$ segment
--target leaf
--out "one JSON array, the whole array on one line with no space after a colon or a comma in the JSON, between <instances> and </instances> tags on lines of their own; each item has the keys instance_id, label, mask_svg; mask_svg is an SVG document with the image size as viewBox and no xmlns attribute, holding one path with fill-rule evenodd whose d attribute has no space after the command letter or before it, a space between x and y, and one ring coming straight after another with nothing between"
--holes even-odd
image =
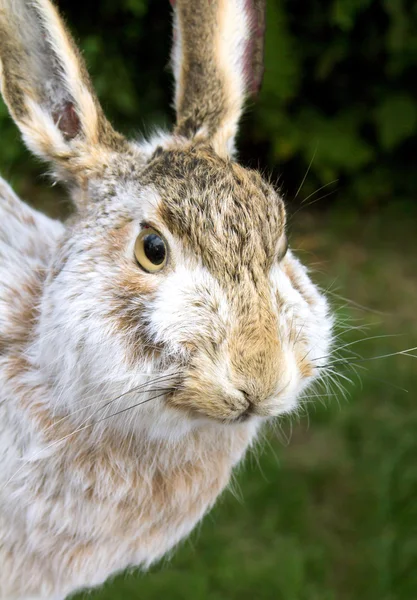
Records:
<instances>
[{"instance_id":1,"label":"leaf","mask_svg":"<svg viewBox=\"0 0 417 600\"><path fill-rule=\"evenodd\" d=\"M276 99L278 98L282 101L292 98L297 92L299 86L300 76L300 62L296 44L288 28L287 17L281 0L276 0L267 3L267 24L265 46L265 72L263 84L261 92L261 102L267 97L275 99L273 101L276 106Z\"/></svg>"},{"instance_id":2,"label":"leaf","mask_svg":"<svg viewBox=\"0 0 417 600\"><path fill-rule=\"evenodd\" d=\"M147 12L148 4L145 0L125 0L126 10L130 11L135 17L141 17Z\"/></svg>"},{"instance_id":3,"label":"leaf","mask_svg":"<svg viewBox=\"0 0 417 600\"><path fill-rule=\"evenodd\" d=\"M353 28L358 13L366 9L371 4L371 0L334 0L331 12L331 20L343 30L347 31Z\"/></svg>"},{"instance_id":4,"label":"leaf","mask_svg":"<svg viewBox=\"0 0 417 600\"><path fill-rule=\"evenodd\" d=\"M337 176L342 173L352 173L366 165L370 162L374 155L372 147L361 137L359 132L361 117L354 110L342 112L334 118L329 118L315 110L305 108L300 115L298 125L303 131L302 146L306 161L310 161L312 156L316 155L311 170L317 172L322 180Z\"/></svg>"},{"instance_id":5,"label":"leaf","mask_svg":"<svg viewBox=\"0 0 417 600\"><path fill-rule=\"evenodd\" d=\"M403 94L399 94L385 99L375 111L375 121L377 128L377 133L381 146L386 150L391 150L407 139L412 137L416 130L417 126L417 108L416 103L410 96Z\"/></svg>"}]
</instances>

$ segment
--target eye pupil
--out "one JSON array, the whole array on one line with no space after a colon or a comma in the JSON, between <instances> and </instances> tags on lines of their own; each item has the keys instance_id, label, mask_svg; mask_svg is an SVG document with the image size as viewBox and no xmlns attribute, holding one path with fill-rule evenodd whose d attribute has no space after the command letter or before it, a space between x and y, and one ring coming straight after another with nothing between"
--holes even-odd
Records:
<instances>
[{"instance_id":1,"label":"eye pupil","mask_svg":"<svg viewBox=\"0 0 417 600\"><path fill-rule=\"evenodd\" d=\"M158 232L149 226L144 226L136 239L134 251L137 264L146 272L151 273L155 273L163 269L167 261L168 253L168 248L166 242Z\"/></svg>"},{"instance_id":2,"label":"eye pupil","mask_svg":"<svg viewBox=\"0 0 417 600\"><path fill-rule=\"evenodd\" d=\"M166 250L164 241L157 234L151 233L144 238L143 245L145 255L151 263L155 265L159 265L163 263L165 259L166 255Z\"/></svg>"}]
</instances>

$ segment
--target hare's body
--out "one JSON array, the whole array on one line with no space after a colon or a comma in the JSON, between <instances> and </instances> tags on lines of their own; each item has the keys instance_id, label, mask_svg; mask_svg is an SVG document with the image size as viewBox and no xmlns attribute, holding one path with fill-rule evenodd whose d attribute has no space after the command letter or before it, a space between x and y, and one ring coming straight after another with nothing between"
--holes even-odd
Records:
<instances>
[{"instance_id":1,"label":"hare's body","mask_svg":"<svg viewBox=\"0 0 417 600\"><path fill-rule=\"evenodd\" d=\"M179 0L175 3L175 38L173 58L176 87L177 124L173 133L143 144L128 141L113 130L103 114L77 51L50 0L0 0L0 77L3 96L30 149L53 163L56 175L68 184L77 210L65 227L22 204L8 186L0 179L0 600L61 600L76 589L98 585L114 573L129 566L149 566L185 537L213 504L265 420L295 409L301 392L319 376L329 350L332 325L327 303L296 258L287 250L284 203L276 192L258 173L239 166L230 155L246 92L258 84L263 28L263 0Z\"/></svg>"},{"instance_id":2,"label":"hare's body","mask_svg":"<svg viewBox=\"0 0 417 600\"><path fill-rule=\"evenodd\" d=\"M62 225L31 209L19 200L4 181L0 179L0 268L2 285L0 292L0 462L0 598L10 599L31 597L60 598L81 587L89 587L102 583L113 573L132 565L147 565L159 558L190 532L229 481L232 467L240 460L255 431L253 424L241 424L238 432L209 425L184 440L165 448L163 443L143 439L121 443L117 437L103 435L99 442L89 429L73 436L74 427L55 414L57 399L48 384L48 378L31 359L36 335L37 311L41 305L46 276L64 230ZM66 443L49 446L57 436L69 436ZM53 430L53 435L48 443L48 432Z\"/></svg>"}]
</instances>

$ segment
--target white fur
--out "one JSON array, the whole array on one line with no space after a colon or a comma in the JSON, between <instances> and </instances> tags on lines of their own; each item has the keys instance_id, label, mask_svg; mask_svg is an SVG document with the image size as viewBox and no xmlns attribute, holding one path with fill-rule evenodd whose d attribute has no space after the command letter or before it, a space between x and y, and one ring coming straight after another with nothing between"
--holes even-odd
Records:
<instances>
[{"instance_id":1,"label":"white fur","mask_svg":"<svg viewBox=\"0 0 417 600\"><path fill-rule=\"evenodd\" d=\"M64 420L71 414L71 426L75 436L88 433L90 425L101 418L152 396L132 394L121 398L103 413L99 410L108 400L152 379L156 372L167 373L164 356L151 362L145 356L133 369L125 361L125 339L114 329L105 309L113 278L117 278L117 264L103 259L99 241L78 226L71 235L72 252L59 274L46 285L41 304L41 314L36 337L25 352L32 369L22 376L22 383L39 391L30 402L40 403ZM89 485L82 473L73 472L65 485L53 472L61 467L63 443L51 443L13 400L16 393L5 376L0 358L0 459L2 466L0 477L0 533L5 544L23 542L22 560L30 561L31 548L44 547L45 556L53 554L54 581L67 581L59 569L71 547L64 542L56 552L54 535L101 536L100 548L69 582L57 588L50 583L38 589L41 598L60 599L70 591L84 585L98 585L113 572L134 564L145 566L157 559L191 530L199 516L183 520L163 544L155 548L139 545L133 555L130 542L116 544L103 525L111 522L112 503L118 499L113 488L111 500L106 495L107 479L97 482L103 503L92 506L78 502L81 493L73 491ZM162 231L169 241L176 267L160 281L153 302L147 305L150 335L164 344L168 355L184 358L183 344L200 336L224 336L235 319L234 311L218 283L209 272L184 251L168 231ZM50 268L51 261L66 238L63 227L20 203L9 187L4 182L0 186L2 287L0 291L0 332L8 332L11 310L7 293L10 287L21 285L36 267ZM265 414L274 415L294 409L297 397L308 383L300 378L290 338L291 329L303 326L312 358L327 355L332 327L326 302L312 285L303 268L290 253L299 278L315 301L313 309L294 288L279 265L271 271L271 298L277 293L285 300L279 323L285 366L277 380L277 395L264 404ZM223 428L203 419L190 419L165 405L161 398L97 425L95 429L97 443L110 427L123 436L131 435L133 448L137 439L163 443L175 456L175 448L196 431L213 440L224 435ZM152 189L138 189L132 181L121 186L111 205L110 219L127 210L133 219L126 237L125 258L130 255L140 220L156 222L159 199ZM212 372L213 383L228 390L227 359ZM49 478L50 493L37 501L39 478ZM257 432L260 421L254 418L247 426L248 442ZM127 483L135 466L117 465ZM99 207L91 207L91 218L99 225L102 218ZM64 504L54 505L55 489L62 489ZM8 564L3 555L3 562L18 573L24 567L18 563ZM243 448L229 459L233 465L242 456ZM197 299L203 309L190 309L190 302ZM33 218L33 227L24 226L24 218ZM123 486L117 486L121 498L127 493ZM193 443L190 437L188 452L193 453ZM209 308L213 303L218 307L216 314ZM140 537L140 528L131 533ZM90 266L97 258L96 266L93 271ZM0 589L6 584L0 576ZM140 511L141 501L139 496L136 500Z\"/></svg>"},{"instance_id":2,"label":"white fur","mask_svg":"<svg viewBox=\"0 0 417 600\"><path fill-rule=\"evenodd\" d=\"M118 266L113 256L110 262L100 256L100 228L92 235L78 226L72 231L71 242L72 251L58 275L46 285L41 304L41 316L33 343L24 351L32 368L23 378L22 383L39 390L39 396L31 401L44 405L61 419L70 419L74 435L84 435L93 422L152 396L131 394L100 411L107 401L151 379L156 372L167 373L164 356L151 362L145 356L133 368L125 362L125 340L114 327L105 309L112 292L112 280L117 280ZM0 460L3 466L0 477L1 532L9 541L26 539L22 559L30 560L30 548L41 545L47 555L53 554L54 581L61 580L60 565L70 548L64 542L56 552L54 535L100 536L100 549L62 588L48 587L39 592L42 598L59 599L72 590L84 585L98 585L113 572L134 564L145 566L157 559L189 532L203 513L181 522L162 545L139 547L132 555L131 542L115 546L111 533L102 524L111 523L112 504L106 496L106 480L96 483L102 491L102 505L89 506L78 502L79 492L71 491L89 484L74 472L68 480L66 492L61 479L53 475L62 462L61 443L52 443L42 435L23 409L13 405L15 391L3 377L0 363ZM146 304L151 337L165 345L167 357L185 358L183 344L199 336L224 335L235 319L234 312L217 281L172 239L168 231L162 231L170 243L176 267L160 281L153 302ZM9 199L3 210L3 218L12 198L13 209L0 227L4 241L0 249L5 283L23 282L33 268L33 260L47 268L54 254L57 241L66 236L62 226L23 206L3 184ZM101 423L94 429L97 441L111 428L121 436L131 435L133 449L137 439L152 443L160 441L175 455L175 448L195 431L204 436L224 436L223 428L202 419L191 419L168 407L161 398ZM271 295L279 292L287 308L280 313L279 325L282 339L287 340L294 324L303 325L309 344L306 350L316 357L327 354L331 327L326 303L316 291L296 260L291 257L310 294L315 295L317 301L313 310L293 287L279 266L271 272ZM125 260L130 253L142 219L157 221L158 198L152 190L138 190L133 182L120 187L118 197L111 205L114 220L126 209L134 218L126 233ZM265 414L273 415L288 411L295 406L297 396L308 383L299 377L291 343L283 347L286 365L277 381L277 396L264 405ZM229 385L226 362L212 372L212 381L227 390ZM34 217L36 224L32 238L23 227L17 215L26 211ZM39 477L49 479L50 493L40 501L35 500ZM9 306L6 298L2 306L0 294L0 332L7 327ZM117 465L127 482L136 466L132 465ZM253 419L247 426L249 442L259 426L259 419ZM65 495L64 504L54 505L54 491L58 487ZM99 227L101 217L100 208L91 207L91 217ZM24 254L37 248L41 254L30 260ZM190 309L190 302L197 299L205 309ZM243 448L230 460L233 465L242 456ZM209 307L214 303L219 307L214 316ZM23 566L15 562L16 575ZM120 496L128 492L119 486ZM138 528L131 535L141 536ZM141 501L139 496L136 500L140 511ZM189 452L194 447L190 437ZM0 577L0 588L6 584ZM12 530L6 525L14 522Z\"/></svg>"}]
</instances>

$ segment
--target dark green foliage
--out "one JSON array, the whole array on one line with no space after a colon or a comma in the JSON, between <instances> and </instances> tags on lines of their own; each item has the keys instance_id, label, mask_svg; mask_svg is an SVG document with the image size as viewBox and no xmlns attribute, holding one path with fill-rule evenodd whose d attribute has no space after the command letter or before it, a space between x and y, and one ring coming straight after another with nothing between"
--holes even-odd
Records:
<instances>
[{"instance_id":1,"label":"dark green foliage","mask_svg":"<svg viewBox=\"0 0 417 600\"><path fill-rule=\"evenodd\" d=\"M369 203L413 194L417 186L413 165L410 159L413 149L417 151L415 134L417 129L417 37L415 33L417 22L417 5L399 0L377 1L363 0L315 1L311 2L270 0L269 5L265 87L252 119L253 126L250 135L256 135L259 142L268 141L267 156L270 163L289 168L295 177L294 185L300 181L309 163L313 161L304 194L337 178L344 193L356 202Z\"/></svg>"},{"instance_id":2,"label":"dark green foliage","mask_svg":"<svg viewBox=\"0 0 417 600\"><path fill-rule=\"evenodd\" d=\"M298 187L311 161L311 168L301 196L305 197L319 187L337 179L339 194L351 202L373 205L387 200L413 197L417 190L417 182L412 155L417 156L417 3L405 0L268 0L265 80L261 94L245 118L240 143L242 157L245 162L266 167L276 176L281 173L290 198ZM118 128L127 133L149 134L153 126L169 125L174 115L170 109L172 84L168 67L171 42L170 6L167 0L101 0L70 1L60 0L59 4L83 50L97 89L106 111ZM28 157L18 139L17 134L2 104L0 110L0 163L3 174L12 174L18 179L22 167L28 171ZM338 196L331 194L327 202ZM332 185L323 192L332 191Z\"/></svg>"}]
</instances>

